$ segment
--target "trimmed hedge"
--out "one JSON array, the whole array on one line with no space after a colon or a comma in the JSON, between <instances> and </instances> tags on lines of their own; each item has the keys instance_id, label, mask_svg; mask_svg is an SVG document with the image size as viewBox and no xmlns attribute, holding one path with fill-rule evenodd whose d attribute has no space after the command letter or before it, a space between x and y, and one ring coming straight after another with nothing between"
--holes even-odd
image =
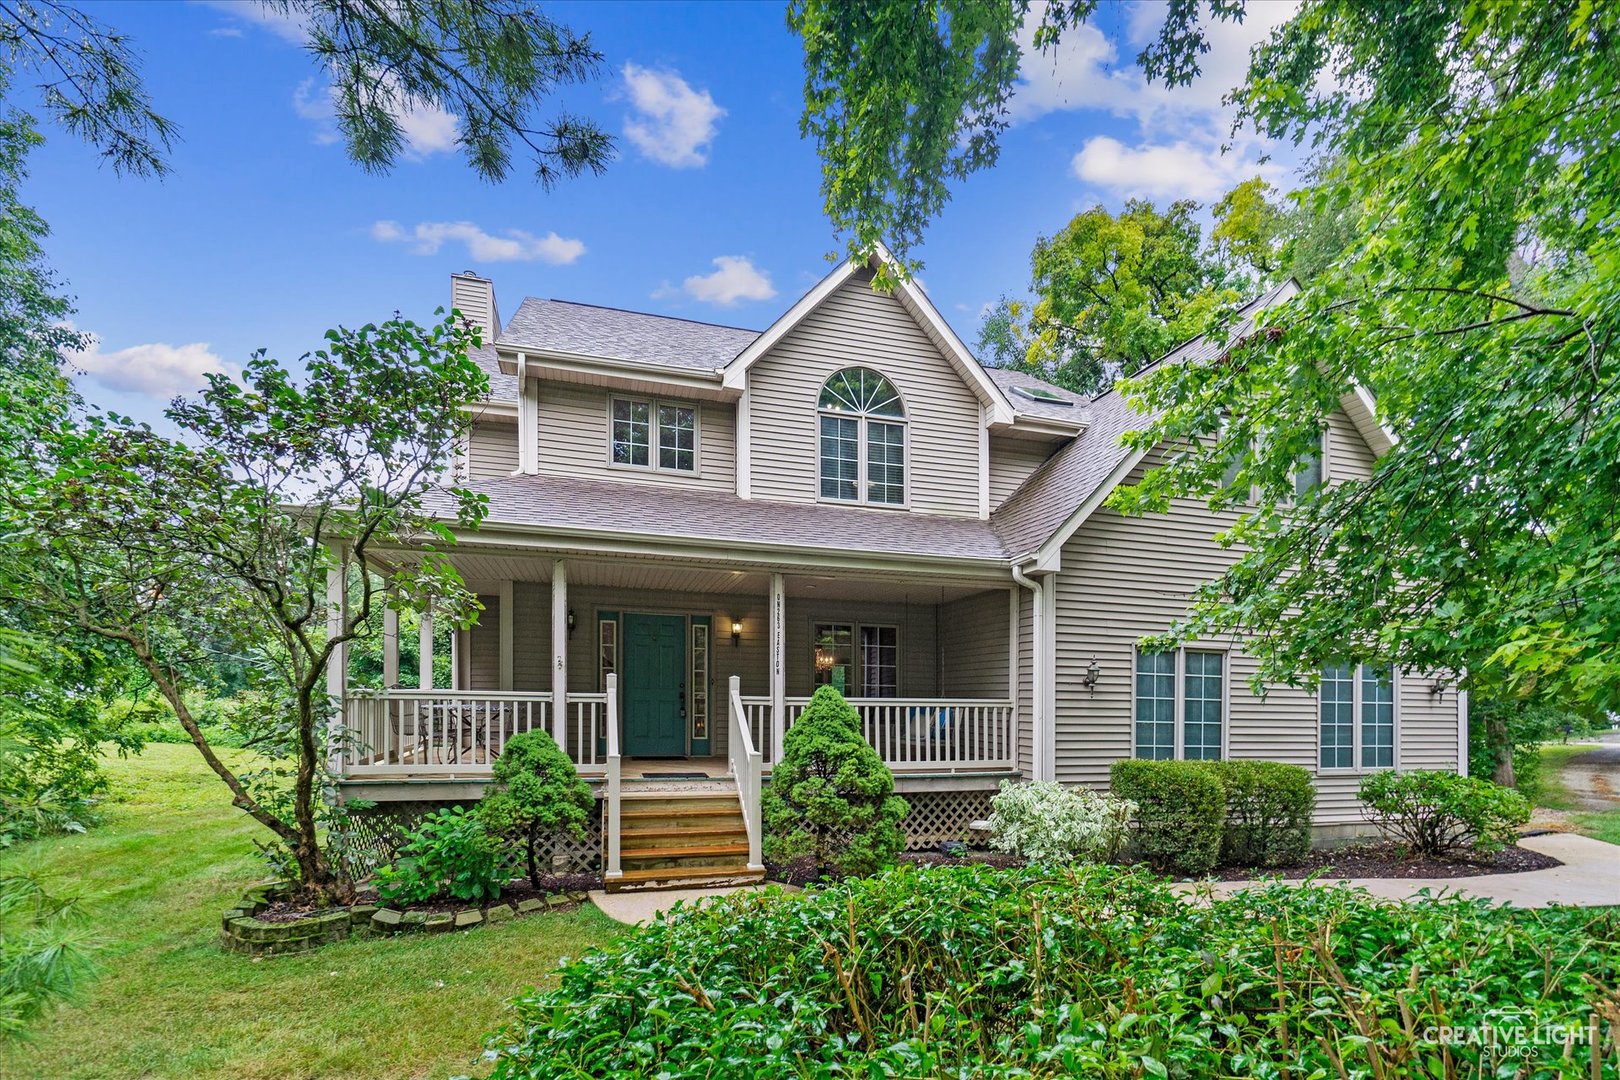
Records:
<instances>
[{"instance_id":1,"label":"trimmed hedge","mask_svg":"<svg viewBox=\"0 0 1620 1080\"><path fill-rule=\"evenodd\" d=\"M1222 849L1227 807L1226 790L1210 763L1190 761L1127 759L1114 762L1109 773L1114 794L1138 804L1135 854L1156 867L1191 877L1206 874L1217 865Z\"/></svg>"},{"instance_id":2,"label":"trimmed hedge","mask_svg":"<svg viewBox=\"0 0 1620 1080\"><path fill-rule=\"evenodd\" d=\"M1394 1080L1455 1076L1613 1077L1608 1048L1584 1040L1620 980L1620 917L1612 910L1518 910L1453 896L1395 905L1340 886L1274 886L1188 903L1153 875L1094 865L1065 872L959 866L897 870L796 895L769 890L731 894L646 925L564 965L554 986L519 997L509 1025L489 1038L493 1080L665 1077L674 1080L917 1077L1379 1077ZM1510 1043L1477 1037L1489 1026L1527 1033Z\"/></svg>"},{"instance_id":3,"label":"trimmed hedge","mask_svg":"<svg viewBox=\"0 0 1620 1080\"><path fill-rule=\"evenodd\" d=\"M1303 767L1270 761L1229 760L1209 763L1216 771L1226 791L1226 821L1221 858L1224 865L1272 867L1295 865L1310 851L1316 792L1309 771Z\"/></svg>"},{"instance_id":4,"label":"trimmed hedge","mask_svg":"<svg viewBox=\"0 0 1620 1080\"><path fill-rule=\"evenodd\" d=\"M1197 761L1127 759L1115 762L1109 773L1114 794L1138 804L1134 853L1156 867L1191 877L1205 874L1218 865L1277 867L1296 864L1310 849L1316 792L1307 769L1278 762L1241 760Z\"/></svg>"}]
</instances>

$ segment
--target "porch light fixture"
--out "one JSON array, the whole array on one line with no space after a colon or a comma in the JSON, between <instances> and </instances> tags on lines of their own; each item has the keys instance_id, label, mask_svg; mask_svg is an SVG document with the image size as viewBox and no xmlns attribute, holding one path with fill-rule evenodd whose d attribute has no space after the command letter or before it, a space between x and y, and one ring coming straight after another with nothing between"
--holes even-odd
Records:
<instances>
[{"instance_id":1,"label":"porch light fixture","mask_svg":"<svg viewBox=\"0 0 1620 1080\"><path fill-rule=\"evenodd\" d=\"M577 622L574 610L570 607L567 612L566 619L566 626L569 636L572 636L576 628Z\"/></svg>"},{"instance_id":2,"label":"porch light fixture","mask_svg":"<svg viewBox=\"0 0 1620 1080\"><path fill-rule=\"evenodd\" d=\"M731 636L734 647L739 646L742 633L742 621L733 618L731 625Z\"/></svg>"},{"instance_id":3,"label":"porch light fixture","mask_svg":"<svg viewBox=\"0 0 1620 1080\"><path fill-rule=\"evenodd\" d=\"M1086 669L1082 679L1083 685L1088 689L1094 689L1100 678L1101 670L1097 660L1093 657Z\"/></svg>"}]
</instances>

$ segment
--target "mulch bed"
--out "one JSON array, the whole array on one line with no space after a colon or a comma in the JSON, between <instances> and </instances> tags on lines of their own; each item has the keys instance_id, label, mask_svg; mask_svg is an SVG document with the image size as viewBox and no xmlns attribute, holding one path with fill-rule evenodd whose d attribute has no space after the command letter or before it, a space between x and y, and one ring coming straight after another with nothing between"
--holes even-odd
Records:
<instances>
[{"instance_id":1,"label":"mulch bed","mask_svg":"<svg viewBox=\"0 0 1620 1080\"><path fill-rule=\"evenodd\" d=\"M387 903L389 907L403 911L418 911L429 914L470 910L475 907L486 913L491 906L504 904L515 905L526 899L544 899L548 896L597 890L602 889L602 876L596 873L544 874L540 880L541 888L535 889L526 877L515 881L503 889L499 898L475 905L471 902L451 899L415 904ZM266 922L287 923L321 914L331 909L282 900L275 902L255 917ZM358 890L357 899L363 903L380 903L373 888L366 887Z\"/></svg>"},{"instance_id":2,"label":"mulch bed","mask_svg":"<svg viewBox=\"0 0 1620 1080\"><path fill-rule=\"evenodd\" d=\"M1215 873L1221 880L1236 881L1273 877L1295 880L1319 873L1330 879L1351 878L1417 879L1422 878L1462 878L1493 874L1520 873L1562 866L1562 860L1512 844L1494 855L1473 855L1451 859L1405 858L1397 845L1384 841L1310 851L1300 866L1277 868L1221 868Z\"/></svg>"},{"instance_id":3,"label":"mulch bed","mask_svg":"<svg viewBox=\"0 0 1620 1080\"><path fill-rule=\"evenodd\" d=\"M1311 851L1299 866L1271 868L1218 868L1214 876L1223 881L1242 881L1273 877L1296 881L1318 873L1329 879L1408 879L1455 878L1527 872L1561 866L1560 859L1513 845L1493 855L1474 855L1443 860L1406 858L1395 843L1371 842ZM1023 866L1022 858L1006 854L972 849L959 857L936 852L918 852L901 854L900 862L921 866L984 865L1000 868ZM783 864L766 862L767 880L801 887L817 881L809 858Z\"/></svg>"}]
</instances>

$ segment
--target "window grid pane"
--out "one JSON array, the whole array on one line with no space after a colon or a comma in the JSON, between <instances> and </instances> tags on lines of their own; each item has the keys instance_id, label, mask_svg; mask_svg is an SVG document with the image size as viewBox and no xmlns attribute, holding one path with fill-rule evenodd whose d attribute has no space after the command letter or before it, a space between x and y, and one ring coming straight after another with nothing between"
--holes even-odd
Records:
<instances>
[{"instance_id":1,"label":"window grid pane","mask_svg":"<svg viewBox=\"0 0 1620 1080\"><path fill-rule=\"evenodd\" d=\"M612 457L615 464L645 466L649 464L650 432L650 406L648 402L615 399L613 403L612 446Z\"/></svg>"},{"instance_id":2,"label":"window grid pane","mask_svg":"<svg viewBox=\"0 0 1620 1080\"><path fill-rule=\"evenodd\" d=\"M695 410L689 407L659 405L658 413L659 468L683 471L695 471Z\"/></svg>"},{"instance_id":3,"label":"window grid pane","mask_svg":"<svg viewBox=\"0 0 1620 1080\"><path fill-rule=\"evenodd\" d=\"M852 680L853 658L853 627L848 624L816 624L814 636L814 685L830 685L846 696L850 695Z\"/></svg>"},{"instance_id":4,"label":"window grid pane","mask_svg":"<svg viewBox=\"0 0 1620 1080\"><path fill-rule=\"evenodd\" d=\"M1223 710L1223 653L1188 651L1185 655L1184 700L1184 730L1183 739L1184 757L1189 760L1217 760L1221 757Z\"/></svg>"},{"instance_id":5,"label":"window grid pane","mask_svg":"<svg viewBox=\"0 0 1620 1080\"><path fill-rule=\"evenodd\" d=\"M866 697L897 697L897 628L888 626L862 626L860 630L861 644L861 696Z\"/></svg>"},{"instance_id":6,"label":"window grid pane","mask_svg":"<svg viewBox=\"0 0 1620 1080\"><path fill-rule=\"evenodd\" d=\"M617 624L616 620L602 619L599 623L599 687L604 692L606 688L607 676L616 672L617 632Z\"/></svg>"},{"instance_id":7,"label":"window grid pane","mask_svg":"<svg viewBox=\"0 0 1620 1080\"><path fill-rule=\"evenodd\" d=\"M820 485L822 498L853 501L858 500L859 443L858 439L859 421L837 417L822 416L820 428Z\"/></svg>"},{"instance_id":8,"label":"window grid pane","mask_svg":"<svg viewBox=\"0 0 1620 1080\"><path fill-rule=\"evenodd\" d=\"M1137 757L1160 760L1174 758L1175 657L1173 653L1137 653L1136 669L1135 740Z\"/></svg>"},{"instance_id":9,"label":"window grid pane","mask_svg":"<svg viewBox=\"0 0 1620 1080\"><path fill-rule=\"evenodd\" d=\"M693 623L692 628L691 737L696 741L709 738L708 723L709 654L710 626Z\"/></svg>"},{"instance_id":10,"label":"window grid pane","mask_svg":"<svg viewBox=\"0 0 1620 1080\"><path fill-rule=\"evenodd\" d=\"M1393 682L1388 668L1364 665L1361 670L1362 768L1394 768L1394 701Z\"/></svg>"},{"instance_id":11,"label":"window grid pane","mask_svg":"<svg viewBox=\"0 0 1620 1080\"><path fill-rule=\"evenodd\" d=\"M875 503L898 504L904 503L904 429L901 425L868 421L867 454L868 500Z\"/></svg>"},{"instance_id":12,"label":"window grid pane","mask_svg":"<svg viewBox=\"0 0 1620 1080\"><path fill-rule=\"evenodd\" d=\"M1295 472L1294 483L1296 497L1302 497L1322 484L1324 456L1320 443L1313 452L1308 453L1302 457Z\"/></svg>"},{"instance_id":13,"label":"window grid pane","mask_svg":"<svg viewBox=\"0 0 1620 1080\"><path fill-rule=\"evenodd\" d=\"M1320 687L1320 767L1326 769L1350 768L1354 765L1353 726L1353 674L1350 664L1324 666Z\"/></svg>"}]
</instances>

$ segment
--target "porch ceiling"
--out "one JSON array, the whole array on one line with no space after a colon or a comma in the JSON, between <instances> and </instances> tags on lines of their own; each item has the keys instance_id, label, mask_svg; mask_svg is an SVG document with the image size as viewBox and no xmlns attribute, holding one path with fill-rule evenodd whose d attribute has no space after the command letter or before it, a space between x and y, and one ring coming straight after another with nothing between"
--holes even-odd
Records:
<instances>
[{"instance_id":1,"label":"porch ceiling","mask_svg":"<svg viewBox=\"0 0 1620 1080\"><path fill-rule=\"evenodd\" d=\"M601 586L636 590L762 596L769 592L769 575L760 571L731 569L684 560L601 560L566 558L570 586ZM985 583L942 582L930 577L848 572L785 571L784 584L788 599L847 599L920 603L944 602L986 590ZM549 582L553 558L545 556L464 550L454 551L450 557L465 580L479 587L504 581ZM390 558L409 559L406 553L390 553Z\"/></svg>"}]
</instances>

